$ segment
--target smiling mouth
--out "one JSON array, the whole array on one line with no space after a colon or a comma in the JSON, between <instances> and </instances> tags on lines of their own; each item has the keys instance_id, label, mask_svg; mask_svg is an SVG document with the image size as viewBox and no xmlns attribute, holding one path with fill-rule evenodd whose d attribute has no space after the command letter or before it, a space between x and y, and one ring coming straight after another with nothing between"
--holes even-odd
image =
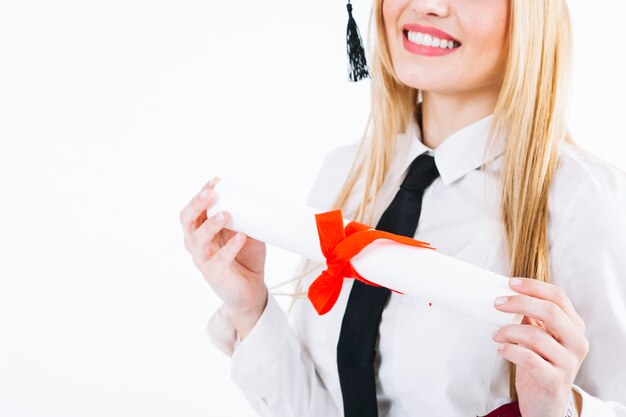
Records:
<instances>
[{"instance_id":1,"label":"smiling mouth","mask_svg":"<svg viewBox=\"0 0 626 417\"><path fill-rule=\"evenodd\" d=\"M444 49L455 49L460 47L462 45L460 43L451 39L442 39L426 33L404 30L403 29L403 33L406 39L407 38L409 42L427 47L437 48Z\"/></svg>"}]
</instances>

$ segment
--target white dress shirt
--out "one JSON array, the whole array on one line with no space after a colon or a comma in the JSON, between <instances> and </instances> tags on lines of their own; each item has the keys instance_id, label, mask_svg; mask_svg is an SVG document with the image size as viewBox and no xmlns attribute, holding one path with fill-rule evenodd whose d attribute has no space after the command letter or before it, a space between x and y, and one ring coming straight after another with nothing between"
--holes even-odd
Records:
<instances>
[{"instance_id":1,"label":"white dress shirt","mask_svg":"<svg viewBox=\"0 0 626 417\"><path fill-rule=\"evenodd\" d=\"M585 323L590 349L576 377L574 388L583 397L582 417L626 417L626 174L614 166L572 145L563 143L559 150L560 164L550 192L548 232L552 283L563 288ZM486 414L509 400L508 363L496 350L492 337L493 326L433 305L429 307L427 300L392 292L382 316L377 359L377 385L380 417L472 417ZM343 417L342 399L336 361L336 348L342 319L353 280L346 278L338 301L329 313L319 317L307 297L297 298L288 317L271 294L263 314L245 339L240 342L222 307L209 319L208 332L213 343L231 357L231 376L260 415L278 417ZM374 213L376 222L393 198L412 160L426 151L433 155L440 175L424 193L420 220L414 238L429 242L441 252L508 277L509 263L505 255L505 238L499 212L499 197L496 179L502 163L503 142L498 142L495 153L482 161L491 114L454 133L433 150L422 144L420 128L414 118L398 139L390 171ZM359 144L355 142L334 149L327 154L309 195L308 205L328 211L347 174ZM350 219L360 200L363 184L359 181L343 212ZM303 279L307 285L326 268L320 265Z\"/></svg>"}]
</instances>

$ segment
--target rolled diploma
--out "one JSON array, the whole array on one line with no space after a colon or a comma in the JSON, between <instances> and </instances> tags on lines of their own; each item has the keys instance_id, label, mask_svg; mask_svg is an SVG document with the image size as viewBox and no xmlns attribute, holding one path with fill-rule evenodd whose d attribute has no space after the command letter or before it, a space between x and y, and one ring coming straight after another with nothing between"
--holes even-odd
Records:
<instances>
[{"instance_id":1,"label":"rolled diploma","mask_svg":"<svg viewBox=\"0 0 626 417\"><path fill-rule=\"evenodd\" d=\"M427 300L444 308L464 314L499 327L511 323L519 324L524 316L497 310L492 303L497 296L518 294L510 288L506 277L443 254L435 250L405 245L388 239L378 239L367 246L351 260L351 264L360 275L370 281L405 294ZM315 215L324 211L305 206L301 206L278 196L233 179L221 177L214 189L217 195L216 202L208 208L206 216L210 217L223 210L228 211L231 216L226 228L321 263L325 263L326 259L321 250ZM344 219L344 227L351 221ZM436 242L429 242L433 247L437 247Z\"/></svg>"}]
</instances>

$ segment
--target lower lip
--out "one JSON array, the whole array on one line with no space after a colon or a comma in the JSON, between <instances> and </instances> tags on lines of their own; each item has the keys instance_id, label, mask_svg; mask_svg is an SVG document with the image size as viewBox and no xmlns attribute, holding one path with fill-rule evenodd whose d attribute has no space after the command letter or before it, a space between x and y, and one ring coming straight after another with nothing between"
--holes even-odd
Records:
<instances>
[{"instance_id":1,"label":"lower lip","mask_svg":"<svg viewBox=\"0 0 626 417\"><path fill-rule=\"evenodd\" d=\"M423 45L419 45L409 41L407 37L407 33L403 33L403 43L406 50L410 52L418 55L429 56L441 56L450 54L456 51L459 47L454 48L450 49L446 49L437 47L428 47Z\"/></svg>"}]
</instances>

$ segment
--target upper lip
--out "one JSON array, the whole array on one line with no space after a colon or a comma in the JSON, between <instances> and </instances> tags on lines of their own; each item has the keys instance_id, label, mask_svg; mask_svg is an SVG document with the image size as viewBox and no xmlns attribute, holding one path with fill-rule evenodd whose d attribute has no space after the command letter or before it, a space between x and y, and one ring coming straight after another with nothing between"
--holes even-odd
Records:
<instances>
[{"instance_id":1,"label":"upper lip","mask_svg":"<svg viewBox=\"0 0 626 417\"><path fill-rule=\"evenodd\" d=\"M460 44L461 42L444 31L432 26L423 26L416 23L408 23L403 26L403 30L407 31L418 32L429 34L438 38L448 40L452 40Z\"/></svg>"}]
</instances>

